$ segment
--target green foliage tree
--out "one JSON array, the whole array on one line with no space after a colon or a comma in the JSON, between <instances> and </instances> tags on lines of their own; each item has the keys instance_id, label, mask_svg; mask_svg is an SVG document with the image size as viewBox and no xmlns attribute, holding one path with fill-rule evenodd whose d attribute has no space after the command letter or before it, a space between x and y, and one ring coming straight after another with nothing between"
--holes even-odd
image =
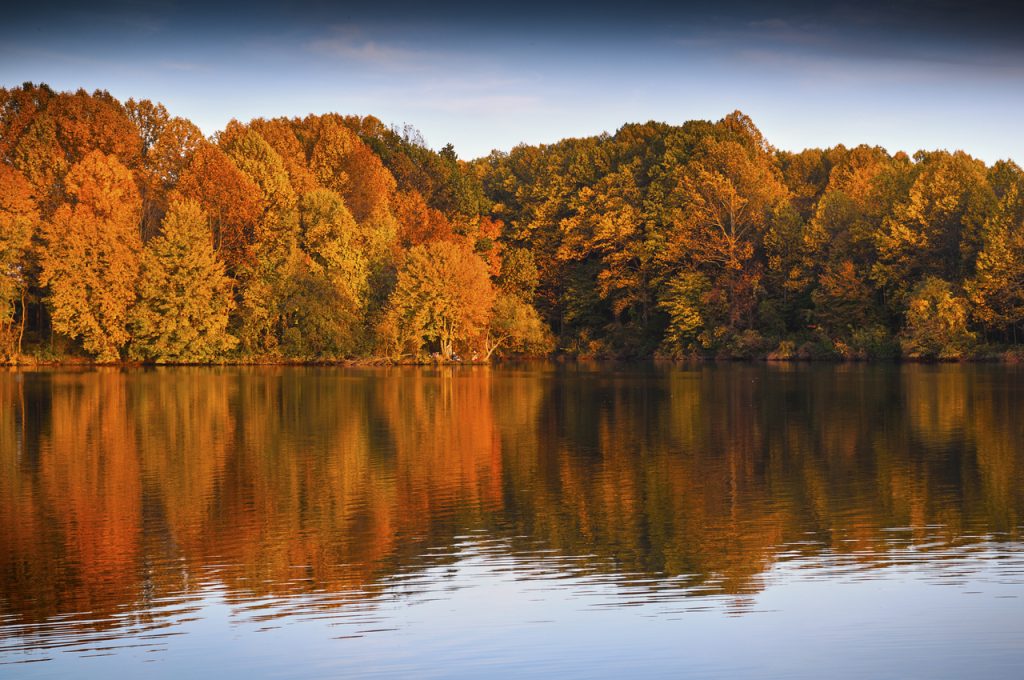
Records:
<instances>
[{"instance_id":1,"label":"green foliage tree","mask_svg":"<svg viewBox=\"0 0 1024 680\"><path fill-rule=\"evenodd\" d=\"M1016 330L1024 320L1024 193L1024 180L1020 180L1006 188L998 209L983 227L982 248L978 255L975 274L964 286L973 305L973 316L986 328L1010 333L1013 343L1017 341Z\"/></svg>"},{"instance_id":2,"label":"green foliage tree","mask_svg":"<svg viewBox=\"0 0 1024 680\"><path fill-rule=\"evenodd\" d=\"M668 315L669 319L663 343L663 349L672 354L694 349L699 341L701 334L705 332L705 323L704 308L707 303L707 296L711 289L711 283L704 274L697 272L681 272L669 280L664 287L658 306Z\"/></svg>"},{"instance_id":3,"label":"green foliage tree","mask_svg":"<svg viewBox=\"0 0 1024 680\"><path fill-rule=\"evenodd\" d=\"M482 358L487 361L495 353L504 354L508 353L515 354L544 355L553 349L553 338L534 307L515 295L501 291L496 295L490 321L487 329Z\"/></svg>"},{"instance_id":4,"label":"green foliage tree","mask_svg":"<svg viewBox=\"0 0 1024 680\"><path fill-rule=\"evenodd\" d=\"M500 354L513 353L539 355L550 352L554 346L554 338L532 303L538 282L538 273L530 250L522 248L512 248L503 253L500 271L496 281L497 287L492 315L488 327L484 349L484 360L488 359L496 352Z\"/></svg>"},{"instance_id":5,"label":"green foliage tree","mask_svg":"<svg viewBox=\"0 0 1024 680\"><path fill-rule=\"evenodd\" d=\"M925 276L937 276L949 280L960 279L971 271L980 242L982 225L995 208L995 195L988 183L984 164L960 152L953 154L937 152L920 156L917 176L904 199L897 204L892 214L886 218L883 230L877 235L878 260L874 267L875 278L899 301Z\"/></svg>"},{"instance_id":6,"label":"green foliage tree","mask_svg":"<svg viewBox=\"0 0 1024 680\"><path fill-rule=\"evenodd\" d=\"M956 359L965 357L976 337L968 328L968 304L966 299L955 294L953 286L944 280L930 276L922 280L911 294L908 304L904 329L900 335L900 345L903 356L914 359Z\"/></svg>"},{"instance_id":7,"label":"green foliage tree","mask_svg":"<svg viewBox=\"0 0 1024 680\"><path fill-rule=\"evenodd\" d=\"M853 263L847 259L837 266L827 267L819 277L819 284L812 295L814 306L814 319L827 332L834 337L847 338L857 329L867 324L870 318L872 303L872 292L868 283L858 273Z\"/></svg>"},{"instance_id":8,"label":"green foliage tree","mask_svg":"<svg viewBox=\"0 0 1024 680\"><path fill-rule=\"evenodd\" d=\"M279 304L282 314L281 351L285 356L296 359L339 359L354 354L360 339L359 317L339 300L336 289L326 277L296 261L292 265L284 287L278 292Z\"/></svg>"},{"instance_id":9,"label":"green foliage tree","mask_svg":"<svg viewBox=\"0 0 1024 680\"><path fill-rule=\"evenodd\" d=\"M361 238L361 230L337 193L326 189L316 189L303 196L300 202L303 256L288 263L291 268L283 294L283 308L286 326L283 337L283 348L286 354L297 357L339 357L354 354L360 342L362 321L368 299L369 265Z\"/></svg>"},{"instance_id":10,"label":"green foliage tree","mask_svg":"<svg viewBox=\"0 0 1024 680\"><path fill-rule=\"evenodd\" d=\"M158 363L187 363L210 362L223 358L239 343L227 330L229 314L233 308L232 284L214 250L207 216L196 201L184 201L171 204L162 224L162 233L147 245L143 254L138 301L131 318L132 343L129 351L133 357Z\"/></svg>"},{"instance_id":11,"label":"green foliage tree","mask_svg":"<svg viewBox=\"0 0 1024 680\"><path fill-rule=\"evenodd\" d=\"M636 159L598 181L594 187L585 187L568 203L573 215L560 222L560 245L556 253L557 260L569 263L591 260L600 263L600 269L594 281L596 295L610 311L612 316L600 331L608 334L619 348L628 351L637 351L645 342L652 311L655 305L653 280L657 266L656 253L648 237L642 200L636 177L640 170L640 159Z\"/></svg>"}]
</instances>

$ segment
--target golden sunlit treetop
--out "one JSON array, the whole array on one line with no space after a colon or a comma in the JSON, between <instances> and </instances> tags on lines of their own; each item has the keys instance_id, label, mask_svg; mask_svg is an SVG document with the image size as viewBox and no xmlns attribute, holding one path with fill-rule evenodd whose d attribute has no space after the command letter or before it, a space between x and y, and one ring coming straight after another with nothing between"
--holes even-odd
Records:
<instances>
[{"instance_id":1,"label":"golden sunlit treetop","mask_svg":"<svg viewBox=\"0 0 1024 680\"><path fill-rule=\"evenodd\" d=\"M778 152L741 111L714 122L629 124L613 134L517 148L471 162L459 160L450 145L433 152L413 131L390 129L374 118L331 114L231 122L210 140L196 126L148 100L120 102L105 92L57 93L42 85L0 90L0 266L0 347L6 361L79 356L109 361L138 357L150 361L347 360L385 357L401 361L557 351L580 356L700 356L852 359L894 357L953 359L1015 351L1024 317L1019 291L1024 280L1024 173L1009 161L987 166L961 152L890 153L873 146ZM164 297L168 281L184 281L209 277L201 297L216 312L217 331ZM155 328L173 328L180 337L220 337L202 350L153 350ZM922 343L928 315L946 319L945 331ZM186 223L197 225L188 235L172 232Z\"/></svg>"}]
</instances>

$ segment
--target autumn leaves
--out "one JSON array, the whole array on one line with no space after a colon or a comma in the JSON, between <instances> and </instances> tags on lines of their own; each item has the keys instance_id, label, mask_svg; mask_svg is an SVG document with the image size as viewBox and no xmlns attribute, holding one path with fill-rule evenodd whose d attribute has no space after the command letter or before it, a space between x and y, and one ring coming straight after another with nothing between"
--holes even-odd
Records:
<instances>
[{"instance_id":1,"label":"autumn leaves","mask_svg":"<svg viewBox=\"0 0 1024 680\"><path fill-rule=\"evenodd\" d=\"M141 200L131 173L115 158L93 150L72 167L65 180L68 201L59 206L51 219L43 224L43 243L39 283L48 290L47 301L54 330L80 340L84 349L101 361L116 361L130 338L128 324L139 273L142 242L139 227Z\"/></svg>"},{"instance_id":2,"label":"autumn leaves","mask_svg":"<svg viewBox=\"0 0 1024 680\"><path fill-rule=\"evenodd\" d=\"M1016 344L1024 316L1024 173L1010 161L987 165L961 152L890 153L877 147L810 149L797 153L773 150L747 116L737 112L717 122L691 121L677 127L656 122L626 125L615 134L522 148L485 158L482 176L495 215L506 223L506 244L531 248L540 274L535 302L567 351L590 356L691 356L847 359L884 358L946 359L995 356Z\"/></svg>"},{"instance_id":3,"label":"autumn leaves","mask_svg":"<svg viewBox=\"0 0 1024 680\"><path fill-rule=\"evenodd\" d=\"M0 351L4 360L78 353L104 361L330 360L360 358L407 359L559 351L582 356L695 356L858 359L902 356L923 359L993 356L1016 345L1024 314L1024 173L1010 161L989 166L961 152L918 152L914 157L866 146L785 152L772 148L747 116L736 112L716 122L626 125L615 134L517 148L471 162L459 161L450 146L432 152L409 129L400 134L374 119L332 114L230 123L212 139L151 101L121 103L104 93L61 93L30 84L0 93Z\"/></svg>"},{"instance_id":4,"label":"autumn leaves","mask_svg":"<svg viewBox=\"0 0 1024 680\"><path fill-rule=\"evenodd\" d=\"M501 224L481 215L482 195L478 178L450 149L435 153L370 119L331 115L232 123L210 140L191 124L149 101L120 103L105 93L59 93L29 84L0 94L3 152L0 227L3 359L20 361L24 350L20 341L27 328L32 353L64 337L67 350L104 362L131 359L164 363L240 360L332 360L376 356L398 360L424 358L430 353L487 356L499 349L547 351L551 342L531 303L533 290L503 290Z\"/></svg>"}]
</instances>

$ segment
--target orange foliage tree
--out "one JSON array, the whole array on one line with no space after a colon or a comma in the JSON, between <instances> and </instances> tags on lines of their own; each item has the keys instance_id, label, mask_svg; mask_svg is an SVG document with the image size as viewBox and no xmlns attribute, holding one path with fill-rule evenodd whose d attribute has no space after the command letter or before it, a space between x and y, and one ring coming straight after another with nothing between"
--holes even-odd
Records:
<instances>
[{"instance_id":1,"label":"orange foliage tree","mask_svg":"<svg viewBox=\"0 0 1024 680\"><path fill-rule=\"evenodd\" d=\"M62 205L44 228L45 247L43 252L41 282L49 287L48 303L51 309L54 329L73 338L81 337L85 349L102 361L114 361L120 357L120 351L130 338L127 327L128 313L134 301L142 240L139 232L141 201L131 173L116 158L93 150L71 169L66 179L67 191L73 202Z\"/></svg>"},{"instance_id":2,"label":"orange foliage tree","mask_svg":"<svg viewBox=\"0 0 1024 680\"><path fill-rule=\"evenodd\" d=\"M217 146L204 144L194 154L189 165L183 171L173 193L178 197L197 201L207 214L214 237L214 244L229 269L234 270L248 257L249 249L255 239L255 225L264 209L264 201L258 186L234 164L230 158Z\"/></svg>"},{"instance_id":3,"label":"orange foliage tree","mask_svg":"<svg viewBox=\"0 0 1024 680\"><path fill-rule=\"evenodd\" d=\"M0 163L0 357L13 357L20 353L26 318L26 297L29 285L29 259L31 252L31 240L38 226L38 216L31 186L21 174L9 166ZM14 327L16 318L20 313L20 322L15 333Z\"/></svg>"}]
</instances>

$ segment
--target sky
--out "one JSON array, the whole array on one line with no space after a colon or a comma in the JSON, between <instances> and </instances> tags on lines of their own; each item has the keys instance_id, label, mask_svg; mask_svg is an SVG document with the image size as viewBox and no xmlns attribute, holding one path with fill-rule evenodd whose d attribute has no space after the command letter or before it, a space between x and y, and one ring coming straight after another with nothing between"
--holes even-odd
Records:
<instances>
[{"instance_id":1,"label":"sky","mask_svg":"<svg viewBox=\"0 0 1024 680\"><path fill-rule=\"evenodd\" d=\"M213 134L230 120L333 112L376 116L387 124L415 126L433 149L451 142L461 158L474 158L521 143L535 144L614 131L626 122L716 120L737 109L749 115L775 147L788 150L866 143L896 150L962 149L990 163L1006 157L1024 163L1024 3L906 0L847 2L651 2L644 0L571 4L528 0L519 3L370 1L269 3L259 0L234 6L188 1L21 2L0 21L0 87L42 81L59 90L104 89L119 98L151 98Z\"/></svg>"}]
</instances>

